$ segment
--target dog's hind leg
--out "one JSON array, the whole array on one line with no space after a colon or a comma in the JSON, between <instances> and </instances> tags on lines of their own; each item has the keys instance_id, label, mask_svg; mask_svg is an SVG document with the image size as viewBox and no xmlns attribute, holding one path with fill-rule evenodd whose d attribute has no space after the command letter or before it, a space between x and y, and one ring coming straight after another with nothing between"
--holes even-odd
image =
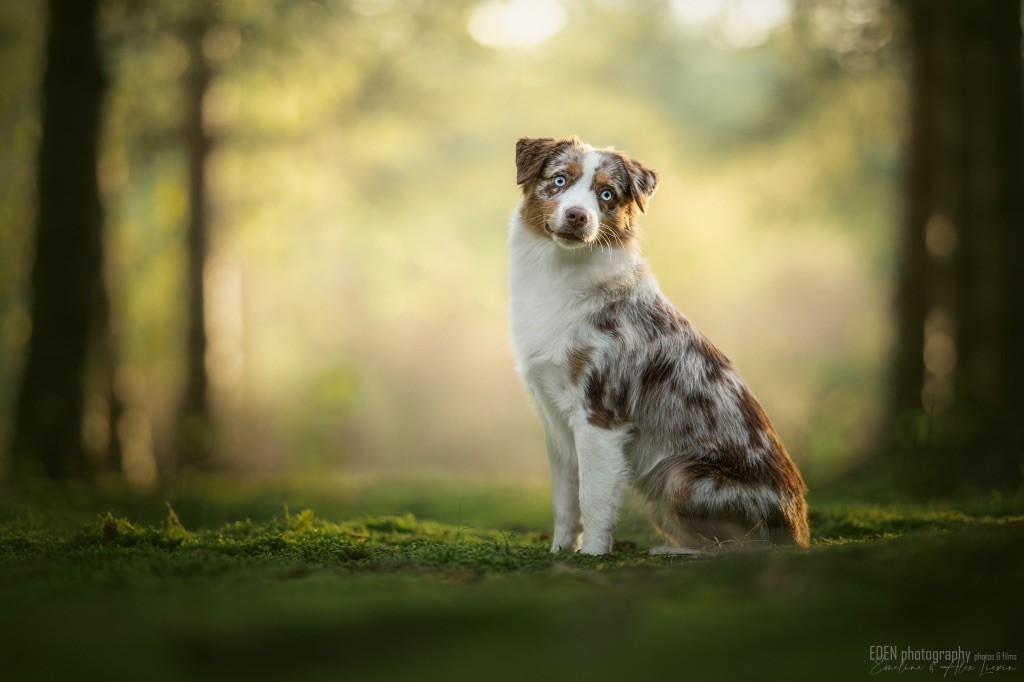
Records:
<instances>
[{"instance_id":1,"label":"dog's hind leg","mask_svg":"<svg viewBox=\"0 0 1024 682\"><path fill-rule=\"evenodd\" d=\"M669 507L654 514L652 519L656 527L668 542L665 546L657 547L651 550L651 554L663 554L704 555L739 549L749 549L761 541L764 534L756 524L752 524L730 515L707 518L694 514L692 510Z\"/></svg>"},{"instance_id":2,"label":"dog's hind leg","mask_svg":"<svg viewBox=\"0 0 1024 682\"><path fill-rule=\"evenodd\" d=\"M708 478L694 477L688 467L689 462L670 461L653 471L641 481L641 487L647 495L652 522L667 541L665 548L656 548L656 553L675 553L688 554L755 549L770 546L772 538L760 508L766 506L771 496L742 486L725 486Z\"/></svg>"}]
</instances>

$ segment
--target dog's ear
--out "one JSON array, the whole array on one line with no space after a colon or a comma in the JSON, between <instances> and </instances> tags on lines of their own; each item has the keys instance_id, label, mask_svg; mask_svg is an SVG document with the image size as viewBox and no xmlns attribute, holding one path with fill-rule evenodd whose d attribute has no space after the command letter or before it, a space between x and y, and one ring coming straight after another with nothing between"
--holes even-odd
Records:
<instances>
[{"instance_id":1,"label":"dog's ear","mask_svg":"<svg viewBox=\"0 0 1024 682\"><path fill-rule=\"evenodd\" d=\"M655 191L658 183L658 176L656 172L646 167L639 162L632 159L624 158L630 182L630 194L642 213L646 212L648 201Z\"/></svg>"},{"instance_id":2,"label":"dog's ear","mask_svg":"<svg viewBox=\"0 0 1024 682\"><path fill-rule=\"evenodd\" d=\"M517 140L516 151L517 185L523 185L537 178L541 173L545 163L549 158L562 149L572 144L573 140L549 138L532 138L522 137Z\"/></svg>"}]
</instances>

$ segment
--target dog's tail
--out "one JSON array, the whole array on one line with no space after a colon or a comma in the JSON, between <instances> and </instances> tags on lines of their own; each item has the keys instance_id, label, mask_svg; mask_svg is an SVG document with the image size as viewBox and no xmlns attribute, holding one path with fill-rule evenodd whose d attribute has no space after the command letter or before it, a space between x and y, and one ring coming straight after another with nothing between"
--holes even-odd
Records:
<instances>
[{"instance_id":1,"label":"dog's tail","mask_svg":"<svg viewBox=\"0 0 1024 682\"><path fill-rule=\"evenodd\" d=\"M810 547L810 531L808 523L806 503L802 492L782 493L779 518L776 523L768 524L768 539L775 544L792 545L803 548Z\"/></svg>"}]
</instances>

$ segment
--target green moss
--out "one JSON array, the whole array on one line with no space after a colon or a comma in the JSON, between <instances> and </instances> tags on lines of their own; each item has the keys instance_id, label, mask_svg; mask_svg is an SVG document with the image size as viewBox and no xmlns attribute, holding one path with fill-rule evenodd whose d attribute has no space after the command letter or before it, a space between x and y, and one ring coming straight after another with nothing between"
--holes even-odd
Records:
<instances>
[{"instance_id":1,"label":"green moss","mask_svg":"<svg viewBox=\"0 0 1024 682\"><path fill-rule=\"evenodd\" d=\"M539 531L521 532L473 528L417 519L414 515L376 516L334 521L318 517L310 508L257 522L247 519L213 527L188 530L170 503L166 503L166 518L160 524L142 525L108 511L96 523L70 532L56 532L23 522L0 523L0 554L25 560L42 560L59 554L76 565L78 558L124 558L126 550L135 549L133 559L141 569L148 561L158 570L187 556L192 564L242 558L274 563L295 562L317 569L369 572L421 571L436 572L469 569L478 574L545 571L558 564L607 570L673 565L694 560L675 557L650 557L644 547L628 541L618 543L615 553L603 558L549 554L546 536ZM821 549L842 545L897 539L909 534L1005 527L1024 528L1024 516L1011 509L1000 515L932 507L835 504L816 508L812 516L814 547Z\"/></svg>"},{"instance_id":2,"label":"green moss","mask_svg":"<svg viewBox=\"0 0 1024 682\"><path fill-rule=\"evenodd\" d=\"M551 555L544 518L534 528L483 527L456 514L450 523L411 515L319 516L308 507L294 515L281 503L271 515L237 507L238 517L213 523L195 522L176 505L151 502L162 514L133 500L97 495L92 515L42 513L28 504L19 516L0 521L0 627L7 633L0 647L14 678L59 679L102 672L108 679L137 679L141 669L154 679L339 679L442 679L473 678L486 669L488 679L519 679L523 676L628 679L672 673L684 657L688 674L698 676L815 678L860 679L868 674L867 646L877 644L1021 650L1010 637L1024 605L1017 585L1024 562L1024 505L1011 497L918 505L823 501L812 507L813 548L697 558L648 556L647 541L624 533L612 556Z\"/></svg>"}]
</instances>

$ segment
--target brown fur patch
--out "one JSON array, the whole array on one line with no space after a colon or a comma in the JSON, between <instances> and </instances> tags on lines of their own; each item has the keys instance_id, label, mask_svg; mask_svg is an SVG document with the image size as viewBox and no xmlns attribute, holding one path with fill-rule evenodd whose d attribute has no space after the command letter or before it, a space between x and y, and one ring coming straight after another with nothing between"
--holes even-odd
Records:
<instances>
[{"instance_id":1,"label":"brown fur patch","mask_svg":"<svg viewBox=\"0 0 1024 682\"><path fill-rule=\"evenodd\" d=\"M646 212L649 199L653 194L658 184L658 176L656 172L648 168L641 163L620 153L613 153L622 164L628 177L628 188L629 194L641 212Z\"/></svg>"},{"instance_id":2,"label":"brown fur patch","mask_svg":"<svg viewBox=\"0 0 1024 682\"><path fill-rule=\"evenodd\" d=\"M700 335L698 339L693 344L693 349L701 355L706 363L724 368L730 366L730 362L728 358L704 336Z\"/></svg>"},{"instance_id":3,"label":"brown fur patch","mask_svg":"<svg viewBox=\"0 0 1024 682\"><path fill-rule=\"evenodd\" d=\"M706 371L706 379L709 381L721 381L725 370L731 366L729 359L702 334L691 341L690 348L702 357Z\"/></svg>"},{"instance_id":4,"label":"brown fur patch","mask_svg":"<svg viewBox=\"0 0 1024 682\"><path fill-rule=\"evenodd\" d=\"M778 489L797 493L803 506L803 499L802 494L807 490L803 479L778 436L773 426L769 422L767 428L763 433L768 446L767 467L770 471L767 477Z\"/></svg>"},{"instance_id":5,"label":"brown fur patch","mask_svg":"<svg viewBox=\"0 0 1024 682\"><path fill-rule=\"evenodd\" d=\"M579 383L590 361L592 354L592 349L587 347L570 349L567 356L570 382L575 386Z\"/></svg>"},{"instance_id":6,"label":"brown fur patch","mask_svg":"<svg viewBox=\"0 0 1024 682\"><path fill-rule=\"evenodd\" d=\"M739 396L739 407L751 442L755 442L755 436L770 432L774 433L774 429L763 409L753 396L749 389L744 386Z\"/></svg>"},{"instance_id":7,"label":"brown fur patch","mask_svg":"<svg viewBox=\"0 0 1024 682\"><path fill-rule=\"evenodd\" d=\"M805 487L802 479L767 416L745 386L740 396L740 410L746 421L748 444L730 443L720 444L710 449L715 455L714 460L735 484L751 486L762 486L779 491L803 491ZM762 456L751 458L749 454L752 448L763 448Z\"/></svg>"},{"instance_id":8,"label":"brown fur patch","mask_svg":"<svg viewBox=\"0 0 1024 682\"><path fill-rule=\"evenodd\" d=\"M663 299L659 299L655 304L647 309L649 320L653 328L660 334L670 335L680 331L686 324L686 320L673 306Z\"/></svg>"},{"instance_id":9,"label":"brown fur patch","mask_svg":"<svg viewBox=\"0 0 1024 682\"><path fill-rule=\"evenodd\" d=\"M557 200L540 198L535 192L531 191L527 194L520 210L520 218L525 227L538 236L548 238L550 236L545 226L557 209Z\"/></svg>"},{"instance_id":10,"label":"brown fur patch","mask_svg":"<svg viewBox=\"0 0 1024 682\"><path fill-rule=\"evenodd\" d=\"M614 152L604 152L602 161L596 170L592 189L596 191L606 187L613 191L615 200L628 202L631 198L629 168L629 160L621 154Z\"/></svg>"},{"instance_id":11,"label":"brown fur patch","mask_svg":"<svg viewBox=\"0 0 1024 682\"><path fill-rule=\"evenodd\" d=\"M718 429L718 416L714 409L714 402L709 394L703 391L697 391L686 393L681 397L687 409L692 413L689 419L693 419L695 414L702 417L708 430L713 433Z\"/></svg>"},{"instance_id":12,"label":"brown fur patch","mask_svg":"<svg viewBox=\"0 0 1024 682\"><path fill-rule=\"evenodd\" d=\"M648 392L660 391L662 384L671 380L677 369L677 364L675 358L662 351L654 354L644 367L639 378L641 389Z\"/></svg>"},{"instance_id":13,"label":"brown fur patch","mask_svg":"<svg viewBox=\"0 0 1024 682\"><path fill-rule=\"evenodd\" d=\"M710 412L713 406L713 402L710 396L706 392L700 391L695 391L686 394L683 398L686 405L690 409L706 413Z\"/></svg>"},{"instance_id":14,"label":"brown fur patch","mask_svg":"<svg viewBox=\"0 0 1024 682\"><path fill-rule=\"evenodd\" d=\"M517 173L517 184L522 185L527 192L527 185L539 178L547 162L557 154L571 147L578 146L582 147L582 142L577 138L528 138L524 137L517 140L515 154Z\"/></svg>"},{"instance_id":15,"label":"brown fur patch","mask_svg":"<svg viewBox=\"0 0 1024 682\"><path fill-rule=\"evenodd\" d=\"M636 236L635 215L635 209L633 203L623 203L601 213L597 241L601 244L608 246L621 246L633 240Z\"/></svg>"},{"instance_id":16,"label":"brown fur patch","mask_svg":"<svg viewBox=\"0 0 1024 682\"><path fill-rule=\"evenodd\" d=\"M628 386L610 382L607 370L592 369L585 379L584 386L588 415L588 422L592 425L606 429L616 428L624 423L624 416L628 402Z\"/></svg>"},{"instance_id":17,"label":"brown fur patch","mask_svg":"<svg viewBox=\"0 0 1024 682\"><path fill-rule=\"evenodd\" d=\"M557 196L577 179L582 172L582 166L578 158L580 144L578 140L557 140L559 144L552 147L545 142L542 148L550 150L535 175L528 178L522 186L525 198L520 210L521 220L527 229L538 236L550 239L551 235L545 225L551 225L558 207ZM567 183L562 187L555 186L552 179L557 174L565 175ZM542 171L546 177L541 177ZM551 166L555 167L548 172Z\"/></svg>"}]
</instances>

